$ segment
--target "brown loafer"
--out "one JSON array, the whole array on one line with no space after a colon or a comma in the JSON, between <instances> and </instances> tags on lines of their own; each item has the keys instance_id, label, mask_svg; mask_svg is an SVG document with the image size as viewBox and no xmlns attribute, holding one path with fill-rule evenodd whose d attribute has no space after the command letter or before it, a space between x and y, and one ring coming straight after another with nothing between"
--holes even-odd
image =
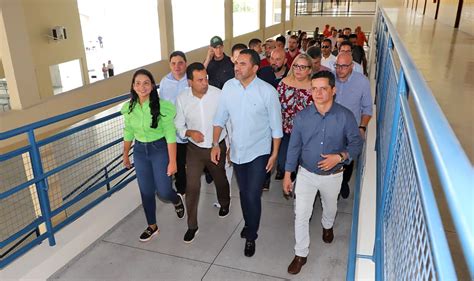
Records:
<instances>
[{"instance_id":1,"label":"brown loafer","mask_svg":"<svg viewBox=\"0 0 474 281\"><path fill-rule=\"evenodd\" d=\"M298 274L303 266L304 265L306 264L307 258L308 257L305 257L295 256L293 260L290 264L288 268L288 273L293 274Z\"/></svg>"},{"instance_id":2,"label":"brown loafer","mask_svg":"<svg viewBox=\"0 0 474 281\"><path fill-rule=\"evenodd\" d=\"M325 229L323 228L322 240L326 243L331 243L333 240L334 239L333 228L327 229Z\"/></svg>"}]
</instances>

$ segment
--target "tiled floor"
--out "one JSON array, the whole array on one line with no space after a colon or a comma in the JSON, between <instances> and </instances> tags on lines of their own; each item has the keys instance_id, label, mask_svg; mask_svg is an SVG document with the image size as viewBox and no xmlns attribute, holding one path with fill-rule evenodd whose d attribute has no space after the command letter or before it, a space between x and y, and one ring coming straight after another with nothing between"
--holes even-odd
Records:
<instances>
[{"instance_id":1,"label":"tiled floor","mask_svg":"<svg viewBox=\"0 0 474 281\"><path fill-rule=\"evenodd\" d=\"M332 244L324 244L321 239L321 204L318 196L315 204L314 217L310 224L311 238L310 254L307 263L300 274L293 276L287 273L287 267L294 255L293 200L286 201L281 195L281 182L273 181L271 190L262 194L263 209L255 256L248 258L243 255L244 240L239 237L243 223L236 182L232 186L232 203L230 215L222 220L217 214L218 209L212 205L216 200L214 185L207 185L203 179L200 199L199 214L199 233L193 243L185 244L182 239L187 228L186 221L177 218L171 205L158 202L157 215L160 234L147 243L140 243L138 237L147 224L141 207L136 210L81 255L51 277L51 279L68 280L73 279L102 280L106 279L115 280L301 280L341 280L345 278L352 207L352 195L349 199L339 201L339 210L334 228L335 232L335 239Z\"/></svg>"}]
</instances>

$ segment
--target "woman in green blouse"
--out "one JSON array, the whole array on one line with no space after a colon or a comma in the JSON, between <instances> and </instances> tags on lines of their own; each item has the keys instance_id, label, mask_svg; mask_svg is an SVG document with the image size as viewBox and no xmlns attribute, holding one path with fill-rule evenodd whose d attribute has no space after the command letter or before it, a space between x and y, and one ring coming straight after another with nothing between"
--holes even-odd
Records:
<instances>
[{"instance_id":1,"label":"woman in green blouse","mask_svg":"<svg viewBox=\"0 0 474 281\"><path fill-rule=\"evenodd\" d=\"M178 218L182 219L185 214L185 209L182 196L172 189L171 176L177 171L176 156L176 131L174 120L176 110L173 104L159 98L154 79L149 70L141 69L134 73L130 92L132 98L122 106L121 112L125 119L123 163L128 170L132 167L129 157L132 141L135 140L133 153L135 169L148 226L139 239L144 243L160 232L156 223L156 208L155 193L162 199L173 202Z\"/></svg>"}]
</instances>

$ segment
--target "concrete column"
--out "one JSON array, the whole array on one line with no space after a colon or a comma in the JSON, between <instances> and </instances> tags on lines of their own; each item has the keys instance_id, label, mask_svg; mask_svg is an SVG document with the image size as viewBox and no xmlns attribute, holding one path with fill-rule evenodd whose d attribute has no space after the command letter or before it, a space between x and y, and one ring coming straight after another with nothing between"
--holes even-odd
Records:
<instances>
[{"instance_id":1,"label":"concrete column","mask_svg":"<svg viewBox=\"0 0 474 281\"><path fill-rule=\"evenodd\" d=\"M8 84L11 108L16 110L26 108L39 102L40 96L37 79L35 71L35 65L32 53L31 45L26 24L26 20L22 1L16 1L0 0L0 52L6 79Z\"/></svg>"},{"instance_id":2,"label":"concrete column","mask_svg":"<svg viewBox=\"0 0 474 281\"><path fill-rule=\"evenodd\" d=\"M224 9L225 17L224 15L225 27L225 39L226 43L224 44L225 52L230 55L231 48L233 44L233 37L234 39L233 32L233 0L225 0L224 5Z\"/></svg>"},{"instance_id":3,"label":"concrete column","mask_svg":"<svg viewBox=\"0 0 474 281\"><path fill-rule=\"evenodd\" d=\"M158 0L158 15L160 35L161 51L161 56L163 60L166 60L171 52L174 51L174 33L173 22L172 5L171 0Z\"/></svg>"}]
</instances>

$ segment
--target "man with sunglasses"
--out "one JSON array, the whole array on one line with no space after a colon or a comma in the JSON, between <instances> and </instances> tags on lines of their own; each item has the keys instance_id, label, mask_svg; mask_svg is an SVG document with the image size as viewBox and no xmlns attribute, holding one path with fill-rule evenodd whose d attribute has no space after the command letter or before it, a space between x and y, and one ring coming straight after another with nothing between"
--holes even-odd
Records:
<instances>
[{"instance_id":1,"label":"man with sunglasses","mask_svg":"<svg viewBox=\"0 0 474 281\"><path fill-rule=\"evenodd\" d=\"M321 45L322 58L321 59L321 64L326 67L334 71L334 65L336 61L336 57L331 53L332 49L332 43L330 39L324 39Z\"/></svg>"},{"instance_id":2,"label":"man with sunglasses","mask_svg":"<svg viewBox=\"0 0 474 281\"><path fill-rule=\"evenodd\" d=\"M354 64L350 53L342 52L338 55L335 66L336 72L336 84L337 92L335 100L338 103L349 109L354 114L355 118L358 123L361 136L365 137L367 127L372 115L372 106L373 104L370 89L370 83L366 76L358 72L353 71ZM349 182L352 174L354 163L354 159L350 159L350 163L344 166L343 181L342 181L340 193L342 198L348 198L350 193L349 186Z\"/></svg>"}]
</instances>

